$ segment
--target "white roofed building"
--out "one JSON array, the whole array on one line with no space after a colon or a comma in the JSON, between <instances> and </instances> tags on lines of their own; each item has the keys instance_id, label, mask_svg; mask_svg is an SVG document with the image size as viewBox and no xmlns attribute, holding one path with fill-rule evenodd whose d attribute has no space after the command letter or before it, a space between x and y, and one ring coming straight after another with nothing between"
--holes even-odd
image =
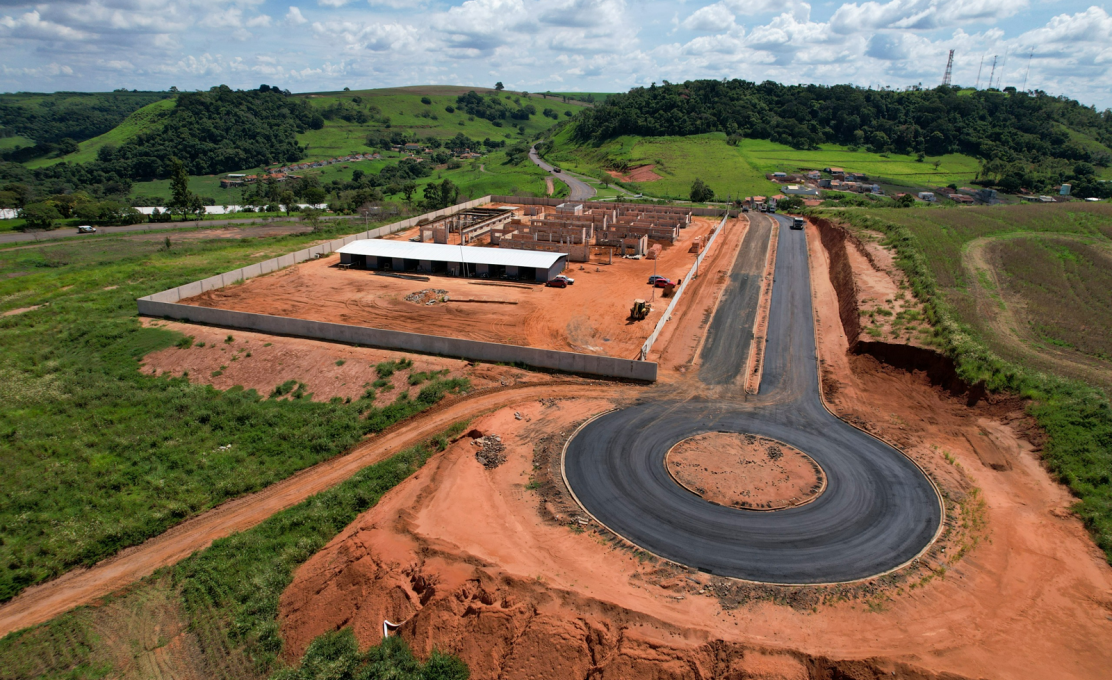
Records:
<instances>
[{"instance_id":1,"label":"white roofed building","mask_svg":"<svg viewBox=\"0 0 1112 680\"><path fill-rule=\"evenodd\" d=\"M376 239L360 239L337 249L341 257L341 263L364 269L383 269L398 272L407 272L488 278L506 278L542 282L548 282L566 268L567 257L565 253L517 250Z\"/></svg>"}]
</instances>

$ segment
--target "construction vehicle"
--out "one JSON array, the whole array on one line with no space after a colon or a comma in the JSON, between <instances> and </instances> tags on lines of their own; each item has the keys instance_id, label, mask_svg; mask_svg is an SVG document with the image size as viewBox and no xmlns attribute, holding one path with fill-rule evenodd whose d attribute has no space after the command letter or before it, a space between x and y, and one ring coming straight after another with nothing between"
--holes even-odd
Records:
<instances>
[{"instance_id":1,"label":"construction vehicle","mask_svg":"<svg viewBox=\"0 0 1112 680\"><path fill-rule=\"evenodd\" d=\"M644 320L652 310L652 304L642 299L635 299L630 311L630 318L636 321L639 320Z\"/></svg>"}]
</instances>

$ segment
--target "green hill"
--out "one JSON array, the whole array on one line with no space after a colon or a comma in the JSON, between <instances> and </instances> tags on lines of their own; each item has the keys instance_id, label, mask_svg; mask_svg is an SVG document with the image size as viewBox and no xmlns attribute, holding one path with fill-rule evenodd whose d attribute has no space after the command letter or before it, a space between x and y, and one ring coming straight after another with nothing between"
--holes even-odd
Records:
<instances>
[{"instance_id":1,"label":"green hill","mask_svg":"<svg viewBox=\"0 0 1112 680\"><path fill-rule=\"evenodd\" d=\"M317 93L297 95L308 100L315 111L325 117L323 128L298 134L298 142L307 149L306 160L316 160L368 151L367 136L372 133L389 135L395 131L420 138L432 137L443 140L462 134L476 140L489 139L511 143L524 138L530 138L582 110L585 104L579 102L564 103L558 98L545 98L534 93L524 97L519 93L503 92L496 95L510 107L532 105L537 111L526 120L507 120L494 122L457 109L457 98L472 91L487 97L494 93L493 89L450 86L416 86L403 88ZM543 115L544 109L551 109L556 115L556 119ZM517 126L524 126L523 134Z\"/></svg>"},{"instance_id":2,"label":"green hill","mask_svg":"<svg viewBox=\"0 0 1112 680\"><path fill-rule=\"evenodd\" d=\"M728 145L726 134L718 132L686 136L644 137L625 135L597 145L578 142L574 139L574 127L568 126L556 133L544 150L546 160L568 169L599 178L606 170L629 169L648 166L660 179L625 184L647 195L685 200L695 179L700 178L712 188L718 197L778 194L782 186L766 179L767 174L778 171L790 173L833 166L867 174L871 180L896 188L945 186L951 183L966 185L974 179L980 167L977 159L957 153L919 161L912 155L881 154L834 144L823 144L813 150L801 150L767 140L744 139Z\"/></svg>"},{"instance_id":3,"label":"green hill","mask_svg":"<svg viewBox=\"0 0 1112 680\"><path fill-rule=\"evenodd\" d=\"M154 131L162 125L167 115L175 106L175 99L164 99L147 105L128 116L122 123L105 133L80 143L78 151L61 157L35 159L24 164L30 168L44 167L62 162L77 163L85 163L96 160L99 148L109 145L119 146L142 133Z\"/></svg>"}]
</instances>

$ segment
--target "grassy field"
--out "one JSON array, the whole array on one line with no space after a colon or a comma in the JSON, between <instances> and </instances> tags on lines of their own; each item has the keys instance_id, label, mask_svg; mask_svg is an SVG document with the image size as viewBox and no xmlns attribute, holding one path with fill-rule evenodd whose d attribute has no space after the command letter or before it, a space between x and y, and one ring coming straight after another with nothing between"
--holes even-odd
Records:
<instances>
[{"instance_id":1,"label":"grassy field","mask_svg":"<svg viewBox=\"0 0 1112 680\"><path fill-rule=\"evenodd\" d=\"M1104 347L1111 302L1107 292L1107 261L1082 250L1059 250L1045 236L1068 237L1108 247L1112 240L1112 204L1070 203L1065 204L907 210L860 210L820 211L824 216L883 234L887 244L895 249L898 264L904 271L933 328L932 342L955 362L959 375L970 384L983 381L988 389L1022 395L1030 399L1028 411L1048 435L1041 454L1049 468L1079 501L1073 506L1110 562L1112 553L1112 410L1107 393L1084 382L1037 370L1035 362L1010 360L978 310L976 293L981 272L973 273L963 265L963 257L980 241L1010 237L1010 252L1004 252L1003 267L1036 289L1025 291L1044 309L1055 307L1053 320L1043 331L1068 343L1097 338ZM1092 282L1078 279L1093 276ZM1054 290L1040 290L1051 284Z\"/></svg>"},{"instance_id":2,"label":"grassy field","mask_svg":"<svg viewBox=\"0 0 1112 680\"><path fill-rule=\"evenodd\" d=\"M1023 301L1024 310L1034 336L1055 347L1071 349L1095 358L1112 362L1112 274L1112 240L1090 243L1066 239L1032 238L1012 238L999 241L995 249L1005 286L1012 295Z\"/></svg>"},{"instance_id":3,"label":"grassy field","mask_svg":"<svg viewBox=\"0 0 1112 680\"><path fill-rule=\"evenodd\" d=\"M17 147L27 147L34 146L35 142L33 140L17 135L13 136L7 137L0 137L0 150L6 150L13 149Z\"/></svg>"},{"instance_id":4,"label":"grassy field","mask_svg":"<svg viewBox=\"0 0 1112 680\"><path fill-rule=\"evenodd\" d=\"M139 134L156 128L175 104L175 99L166 99L148 105L134 112L118 126L109 132L79 143L79 151L62 157L36 159L25 164L27 167L34 168L49 166L63 161L71 163L85 163L95 160L99 149L107 145L118 145Z\"/></svg>"},{"instance_id":5,"label":"grassy field","mask_svg":"<svg viewBox=\"0 0 1112 680\"><path fill-rule=\"evenodd\" d=\"M434 403L445 390L462 388L460 384L442 383L417 397L376 409L363 399L348 403L275 400L239 388L223 392L182 379L156 378L139 373L137 360L152 351L172 346L182 338L175 333L139 326L135 298L304 247L307 243L339 235L344 227L335 225L326 233L260 239L179 241L168 251L159 242L109 238L0 252L0 312L41 305L38 309L0 318L0 443L4 452L4 474L0 478L0 599L8 600L22 589L82 564L90 564L145 539L227 499L260 489L305 467L343 452L368 432L377 431Z\"/></svg>"},{"instance_id":6,"label":"grassy field","mask_svg":"<svg viewBox=\"0 0 1112 680\"><path fill-rule=\"evenodd\" d=\"M327 121L321 130L312 130L298 136L299 143L308 147L308 159L314 160L370 151L365 142L367 134L373 131L389 132L402 131L424 137L431 136L441 139L449 139L460 133L480 141L487 138L512 143L517 140L530 138L554 125L557 121L540 114L547 107L559 113L560 120L566 119L565 112L575 113L583 108L581 103L563 103L557 99L541 99L535 96L523 98L518 94L506 93L501 95L507 103L533 104L538 112L528 121L503 121L503 127L497 127L490 121L472 116L458 109L453 113L446 112L447 107L455 108L456 97L473 89L482 94L490 90L449 86L422 86L418 87L298 95L308 98L318 111L340 103L370 111L370 107L377 107L379 121L365 124L349 123L339 119ZM383 115L391 121L388 129L381 121ZM525 133L518 132L517 125L524 125ZM432 104L424 105L421 98L428 98ZM355 98L362 100L359 104L354 103ZM425 113L437 118L424 117Z\"/></svg>"},{"instance_id":7,"label":"grassy field","mask_svg":"<svg viewBox=\"0 0 1112 680\"><path fill-rule=\"evenodd\" d=\"M802 151L763 140L747 139L734 146L727 145L724 133L714 133L684 137L621 137L598 146L580 146L571 139L572 130L570 125L553 136L554 150L547 154L547 160L596 177L604 169L621 162L634 166L651 164L662 179L635 185L647 195L669 198L686 198L695 179L700 177L721 197L778 194L778 186L765 178L766 174L777 171L791 172L835 166L869 175L871 179L891 185L910 187L968 183L976 174L980 164L974 158L957 154L930 158L921 163L911 156L892 155L888 157L860 150L854 151L835 145L825 145L819 151Z\"/></svg>"},{"instance_id":8,"label":"grassy field","mask_svg":"<svg viewBox=\"0 0 1112 680\"><path fill-rule=\"evenodd\" d=\"M95 606L79 608L48 623L8 635L0 641L0 676L5 680L44 678L83 680L108 677L136 678L163 677L154 671L165 654L191 669L189 676L254 679L266 676L283 666L278 659L283 643L278 634L278 600L297 568L387 492L418 469L466 426L460 422L437 437L364 469L350 479L266 520L257 527L214 542L211 547ZM319 652L319 645L305 654L310 665ZM405 650L392 650L401 656L401 670L405 670ZM397 674L381 676L402 679L416 676ZM173 642L174 650L163 649Z\"/></svg>"}]
</instances>

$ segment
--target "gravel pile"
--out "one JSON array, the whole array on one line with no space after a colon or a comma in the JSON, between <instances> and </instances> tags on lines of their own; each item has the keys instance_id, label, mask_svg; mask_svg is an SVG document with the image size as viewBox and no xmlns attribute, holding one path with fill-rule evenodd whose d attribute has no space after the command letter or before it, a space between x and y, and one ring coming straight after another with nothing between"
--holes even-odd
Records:
<instances>
[{"instance_id":1,"label":"gravel pile","mask_svg":"<svg viewBox=\"0 0 1112 680\"><path fill-rule=\"evenodd\" d=\"M506 458L504 454L505 448L499 436L495 434L490 434L474 440L474 444L480 448L475 454L476 460L487 469L493 469L505 462Z\"/></svg>"}]
</instances>

